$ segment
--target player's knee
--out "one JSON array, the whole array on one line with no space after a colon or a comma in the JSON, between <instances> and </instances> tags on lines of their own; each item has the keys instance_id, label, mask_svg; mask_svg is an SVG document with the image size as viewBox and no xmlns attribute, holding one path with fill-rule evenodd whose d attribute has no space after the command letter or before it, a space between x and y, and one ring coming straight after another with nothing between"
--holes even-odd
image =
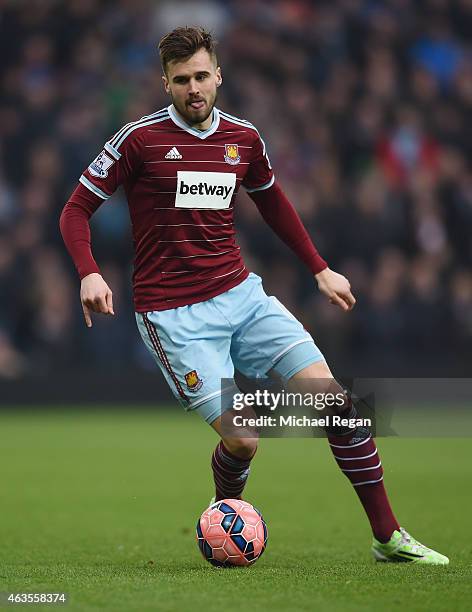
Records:
<instances>
[{"instance_id":1,"label":"player's knee","mask_svg":"<svg viewBox=\"0 0 472 612\"><path fill-rule=\"evenodd\" d=\"M331 393L335 393L340 390L342 391L333 376L326 362L321 361L310 365L295 374L288 382L287 387L289 391L305 393L309 393L313 395L323 395Z\"/></svg>"},{"instance_id":2,"label":"player's knee","mask_svg":"<svg viewBox=\"0 0 472 612\"><path fill-rule=\"evenodd\" d=\"M230 452L238 457L246 459L252 458L256 451L258 446L258 439L254 437L251 438L224 438L223 441L226 447Z\"/></svg>"}]
</instances>

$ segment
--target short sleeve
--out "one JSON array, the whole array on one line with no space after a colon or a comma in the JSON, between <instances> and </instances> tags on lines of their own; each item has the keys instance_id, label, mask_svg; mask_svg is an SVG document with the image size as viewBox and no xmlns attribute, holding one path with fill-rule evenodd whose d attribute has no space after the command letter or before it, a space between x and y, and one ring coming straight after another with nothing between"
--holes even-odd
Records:
<instances>
[{"instance_id":1,"label":"short sleeve","mask_svg":"<svg viewBox=\"0 0 472 612\"><path fill-rule=\"evenodd\" d=\"M116 190L120 185L130 180L140 167L142 162L142 151L141 140L139 134L133 134L121 143L119 149L112 145L113 139L105 143L104 148L85 170L79 179L80 183L90 190L94 194L103 199L108 199Z\"/></svg>"},{"instance_id":2,"label":"short sleeve","mask_svg":"<svg viewBox=\"0 0 472 612\"><path fill-rule=\"evenodd\" d=\"M275 179L273 171L266 151L266 147L264 142L257 132L253 147L253 155L246 175L242 183L248 193L266 189L272 186Z\"/></svg>"}]
</instances>

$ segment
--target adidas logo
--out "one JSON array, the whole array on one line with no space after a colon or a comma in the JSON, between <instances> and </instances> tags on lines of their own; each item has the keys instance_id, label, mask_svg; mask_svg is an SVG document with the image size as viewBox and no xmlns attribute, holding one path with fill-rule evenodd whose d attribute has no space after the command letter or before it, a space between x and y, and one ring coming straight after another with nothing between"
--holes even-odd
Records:
<instances>
[{"instance_id":1,"label":"adidas logo","mask_svg":"<svg viewBox=\"0 0 472 612\"><path fill-rule=\"evenodd\" d=\"M165 155L165 159L175 160L180 159L182 159L182 155L181 155L176 147L173 147L172 149L168 151L169 152Z\"/></svg>"}]
</instances>

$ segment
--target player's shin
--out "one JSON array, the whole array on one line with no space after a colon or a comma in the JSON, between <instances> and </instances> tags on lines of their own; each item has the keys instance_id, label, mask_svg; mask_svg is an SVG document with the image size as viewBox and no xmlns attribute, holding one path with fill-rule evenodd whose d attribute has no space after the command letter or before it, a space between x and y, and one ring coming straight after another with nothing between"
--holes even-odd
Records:
<instances>
[{"instance_id":1,"label":"player's shin","mask_svg":"<svg viewBox=\"0 0 472 612\"><path fill-rule=\"evenodd\" d=\"M380 457L370 431L367 427L359 426L352 428L340 426L326 427L326 432L331 450L338 465L353 486L362 504L370 522L375 538L381 542L387 542L395 530L399 529L399 525L392 511L383 482L383 470ZM348 405L340 416L351 419L356 418L357 414L355 407L348 401Z\"/></svg>"},{"instance_id":2,"label":"player's shin","mask_svg":"<svg viewBox=\"0 0 472 612\"><path fill-rule=\"evenodd\" d=\"M227 448L223 441L220 441L213 453L211 461L216 491L216 500L232 498L233 499L240 499L248 478L250 470L250 463L257 449L257 442L252 440L242 441L242 449L232 448L232 452ZM245 456L245 458L238 456L239 454ZM237 456L235 453L241 450Z\"/></svg>"}]
</instances>

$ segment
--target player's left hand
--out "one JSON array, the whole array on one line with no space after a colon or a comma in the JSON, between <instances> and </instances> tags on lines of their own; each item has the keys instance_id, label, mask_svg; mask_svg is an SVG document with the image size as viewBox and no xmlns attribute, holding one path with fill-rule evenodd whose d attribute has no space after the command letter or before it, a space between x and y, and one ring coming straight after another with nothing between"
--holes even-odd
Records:
<instances>
[{"instance_id":1,"label":"player's left hand","mask_svg":"<svg viewBox=\"0 0 472 612\"><path fill-rule=\"evenodd\" d=\"M333 271L328 268L326 268L314 276L318 283L319 290L325 295L326 295L331 303L340 307L345 311L351 310L354 306L356 301L352 293L350 284L347 278L340 274Z\"/></svg>"}]
</instances>

